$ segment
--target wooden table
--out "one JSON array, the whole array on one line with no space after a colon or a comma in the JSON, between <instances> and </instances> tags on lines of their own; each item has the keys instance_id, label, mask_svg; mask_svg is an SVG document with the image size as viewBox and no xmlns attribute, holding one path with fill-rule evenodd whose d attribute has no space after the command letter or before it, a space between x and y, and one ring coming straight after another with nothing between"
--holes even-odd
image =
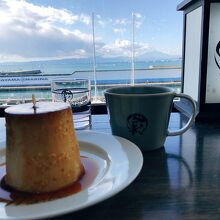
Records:
<instances>
[{"instance_id":1,"label":"wooden table","mask_svg":"<svg viewBox=\"0 0 220 220\"><path fill-rule=\"evenodd\" d=\"M170 220L175 219L220 219L220 124L196 124L182 136L168 137L165 144L165 147L155 151L143 153L144 159L144 164L142 170L139 175L132 184L115 196L103 202L77 212L54 218L54 220L63 219L90 219L95 220L100 219L104 220L111 219L139 220L140 219L166 219ZM111 134L110 128L107 115L97 115L92 117L92 130ZM172 113L171 117L170 128L174 129L178 128L185 123L185 119L178 113ZM1 140L5 139L4 128L4 119L0 119L0 124Z\"/></svg>"}]
</instances>

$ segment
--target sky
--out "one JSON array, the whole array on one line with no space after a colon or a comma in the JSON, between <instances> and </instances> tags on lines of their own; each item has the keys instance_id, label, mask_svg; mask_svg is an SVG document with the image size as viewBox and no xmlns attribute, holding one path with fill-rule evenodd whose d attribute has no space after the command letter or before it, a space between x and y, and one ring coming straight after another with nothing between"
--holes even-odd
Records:
<instances>
[{"instance_id":1,"label":"sky","mask_svg":"<svg viewBox=\"0 0 220 220\"><path fill-rule=\"evenodd\" d=\"M17 0L0 0L0 61L22 61L71 58L88 58L93 56L93 27L94 27L96 55L105 58L111 58L120 56L127 57L131 56L132 41L134 44L134 52L136 57L144 56L145 53L153 51L159 51L170 55L181 56L182 50L183 13L175 9L181 1L177 0L118 0ZM91 25L94 20L94 26Z\"/></svg>"}]
</instances>

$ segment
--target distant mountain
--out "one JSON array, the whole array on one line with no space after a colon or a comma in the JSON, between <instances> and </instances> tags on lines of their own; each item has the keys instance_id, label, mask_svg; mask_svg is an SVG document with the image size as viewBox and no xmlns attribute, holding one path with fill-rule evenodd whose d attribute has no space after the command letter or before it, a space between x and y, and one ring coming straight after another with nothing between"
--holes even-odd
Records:
<instances>
[{"instance_id":1,"label":"distant mountain","mask_svg":"<svg viewBox=\"0 0 220 220\"><path fill-rule=\"evenodd\" d=\"M140 56L136 56L135 59L137 61L149 61L162 60L177 59L181 59L181 55L172 55L168 54L158 51L150 51L145 53ZM123 62L130 61L131 59L130 57L126 57L118 56L119 57L109 58L98 57L95 59L99 62L112 61L112 62L119 61Z\"/></svg>"},{"instance_id":2,"label":"distant mountain","mask_svg":"<svg viewBox=\"0 0 220 220\"><path fill-rule=\"evenodd\" d=\"M150 51L152 52L147 52L140 56L135 57L135 61L149 61L162 60L177 59L181 59L181 56L177 55L171 55L157 51ZM106 58L99 56L97 56L96 59L97 62L127 62L131 60L131 58L129 57L124 57L120 56L116 57Z\"/></svg>"},{"instance_id":3,"label":"distant mountain","mask_svg":"<svg viewBox=\"0 0 220 220\"><path fill-rule=\"evenodd\" d=\"M172 55L168 54L158 51L149 51L151 52L146 52L146 53L136 58L136 60L140 61L144 60L145 61L160 60L165 59L178 59L181 57L178 55Z\"/></svg>"},{"instance_id":4,"label":"distant mountain","mask_svg":"<svg viewBox=\"0 0 220 220\"><path fill-rule=\"evenodd\" d=\"M145 53L140 56L136 56L135 59L135 61L155 61L164 60L181 59L181 56L175 55L171 55L158 51L150 51ZM67 58L61 59L43 60L44 63L53 64L53 63L57 64L57 63L61 64L74 63L92 63L93 61L93 57L88 57L90 58ZM131 61L131 57L120 56L116 57L107 57L97 56L96 59L97 63L118 62L127 62ZM22 63L40 63L42 62L40 59L39 61L35 61L13 62L4 62L7 63L11 64Z\"/></svg>"}]
</instances>

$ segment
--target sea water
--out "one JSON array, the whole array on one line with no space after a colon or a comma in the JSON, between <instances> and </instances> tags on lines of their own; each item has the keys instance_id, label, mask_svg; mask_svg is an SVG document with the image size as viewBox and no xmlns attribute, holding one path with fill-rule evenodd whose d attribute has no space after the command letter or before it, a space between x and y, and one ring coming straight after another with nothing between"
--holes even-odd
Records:
<instances>
[{"instance_id":1,"label":"sea water","mask_svg":"<svg viewBox=\"0 0 220 220\"><path fill-rule=\"evenodd\" d=\"M93 64L91 59L64 59L62 60L53 60L43 61L21 62L10 62L0 63L0 72L5 71L31 70L39 70L46 74L71 74L77 71L93 71ZM131 61L122 61L115 59L116 60L106 59L101 61L97 60L96 67L97 70L131 70ZM146 61L135 61L135 69L146 69L153 66L174 66L181 65L181 59L171 59L164 60L160 60Z\"/></svg>"},{"instance_id":2,"label":"sea water","mask_svg":"<svg viewBox=\"0 0 220 220\"><path fill-rule=\"evenodd\" d=\"M42 61L28 62L20 62L0 63L0 72L5 71L32 70L40 69L43 75L57 75L61 76L67 74L72 78L83 78L90 79L91 83L91 96L98 96L103 97L104 90L110 86L118 84L125 84L127 85L131 83L131 63L127 61L116 61L108 60L97 62L96 72L94 74L92 62L88 60L78 60L69 59L65 60ZM135 73L134 82L148 84L146 83L169 82L180 82L181 78L181 68L162 68L165 67L171 67L180 66L181 62L180 58L175 60L165 60L143 61L137 61L135 64ZM37 100L44 100L42 99L51 100L51 91L50 87L37 88L26 87L17 89L9 88L0 88L0 100L7 100L8 103L12 102L14 104L15 100L22 100L22 102L31 101L31 97L33 93L36 95ZM94 78L96 79L97 93L94 92ZM159 67L157 68L151 68L153 67Z\"/></svg>"}]
</instances>

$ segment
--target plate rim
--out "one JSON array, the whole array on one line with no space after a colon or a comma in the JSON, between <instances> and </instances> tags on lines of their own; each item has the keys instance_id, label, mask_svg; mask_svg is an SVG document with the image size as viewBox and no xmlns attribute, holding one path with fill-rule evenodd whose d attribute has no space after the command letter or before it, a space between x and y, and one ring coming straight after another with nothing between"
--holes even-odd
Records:
<instances>
[{"instance_id":1,"label":"plate rim","mask_svg":"<svg viewBox=\"0 0 220 220\"><path fill-rule=\"evenodd\" d=\"M126 153L129 153L129 150L126 151L125 148L129 146L129 148L136 152L136 156L138 157L138 164L136 160L134 164L138 165L134 174L131 176L127 176L127 182L124 181L111 191L106 191L108 192L103 195L97 197L97 198L83 204L76 206L78 207L74 206L71 207L69 206L60 210L51 210L47 213L40 213L32 215L20 216L11 216L6 215L3 219L31 219L40 219L59 216L78 211L94 205L110 198L117 194L124 189L130 185L136 178L140 172L142 168L143 164L143 157L142 153L139 148L135 144L128 140L124 138L110 134L102 132L99 132L90 130L86 130L82 131L75 131L76 136L79 142L84 141L89 142L86 140L81 140L81 138L86 136L88 139L88 136L92 136L92 138L99 136L108 138L119 141L123 149ZM23 205L26 206L33 207L42 206L42 204L49 203L53 202L55 200L51 201L40 203L29 205ZM128 160L132 158L127 158L130 166L135 161L130 161ZM5 211L5 204L2 206L4 207L0 206L0 212L3 208ZM65 200L69 197L65 197L63 198L57 200ZM76 195L81 193L79 191L79 193L69 196L72 197ZM128 146L125 147L125 143L129 145ZM103 149L103 146L97 145L100 147ZM108 154L110 152L108 152L104 149ZM89 187L86 189L85 190L89 189ZM96 139L100 141L98 138ZM126 155L129 156L129 154Z\"/></svg>"}]
</instances>

